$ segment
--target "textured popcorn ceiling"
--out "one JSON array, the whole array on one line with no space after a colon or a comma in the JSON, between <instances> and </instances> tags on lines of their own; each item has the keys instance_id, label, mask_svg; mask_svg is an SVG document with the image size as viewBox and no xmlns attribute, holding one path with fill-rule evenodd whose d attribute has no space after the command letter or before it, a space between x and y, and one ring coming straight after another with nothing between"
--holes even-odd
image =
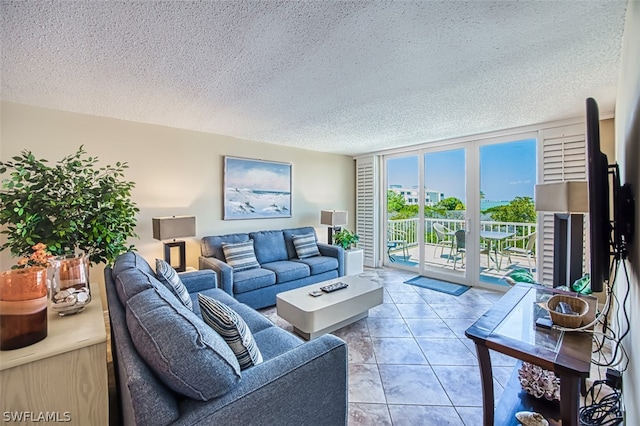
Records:
<instances>
[{"instance_id":1,"label":"textured popcorn ceiling","mask_svg":"<svg viewBox=\"0 0 640 426\"><path fill-rule=\"evenodd\" d=\"M199 2L1 1L1 100L114 118L144 122L335 153L355 154L584 115L584 98L592 96L598 100L601 112L613 112L626 1L347 1L209 1Z\"/></svg>"}]
</instances>

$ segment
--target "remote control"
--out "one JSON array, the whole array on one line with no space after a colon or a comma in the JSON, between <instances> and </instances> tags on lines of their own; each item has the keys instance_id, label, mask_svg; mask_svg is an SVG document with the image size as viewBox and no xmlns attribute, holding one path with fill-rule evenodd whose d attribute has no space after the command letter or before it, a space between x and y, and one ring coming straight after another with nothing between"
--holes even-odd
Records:
<instances>
[{"instance_id":1,"label":"remote control","mask_svg":"<svg viewBox=\"0 0 640 426\"><path fill-rule=\"evenodd\" d=\"M348 284L342 282L338 282L336 283L327 285L320 288L324 292L328 293L342 289L348 287Z\"/></svg>"},{"instance_id":2,"label":"remote control","mask_svg":"<svg viewBox=\"0 0 640 426\"><path fill-rule=\"evenodd\" d=\"M319 290L313 290L315 291L310 291L309 294L310 295L314 297L322 296L323 292Z\"/></svg>"}]
</instances>

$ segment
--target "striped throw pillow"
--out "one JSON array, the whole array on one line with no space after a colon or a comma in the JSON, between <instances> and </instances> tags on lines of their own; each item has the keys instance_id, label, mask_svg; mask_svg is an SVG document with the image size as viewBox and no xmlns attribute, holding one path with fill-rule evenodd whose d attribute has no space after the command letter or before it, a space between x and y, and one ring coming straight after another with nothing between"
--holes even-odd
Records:
<instances>
[{"instance_id":1,"label":"striped throw pillow","mask_svg":"<svg viewBox=\"0 0 640 426\"><path fill-rule=\"evenodd\" d=\"M298 258L301 259L317 256L320 256L320 252L319 252L314 233L310 233L308 234L298 235L294 235L292 238L293 242Z\"/></svg>"},{"instance_id":2,"label":"striped throw pillow","mask_svg":"<svg viewBox=\"0 0 640 426\"><path fill-rule=\"evenodd\" d=\"M241 271L260 267L255 255L253 239L248 241L240 243L223 243L222 248L226 261L235 271Z\"/></svg>"},{"instance_id":3,"label":"striped throw pillow","mask_svg":"<svg viewBox=\"0 0 640 426\"><path fill-rule=\"evenodd\" d=\"M187 289L186 288L174 268L169 265L166 261L160 259L156 259L156 275L159 281L163 283L170 291L178 297L178 298L188 309L193 310L193 304Z\"/></svg>"},{"instance_id":4,"label":"striped throw pillow","mask_svg":"<svg viewBox=\"0 0 640 426\"><path fill-rule=\"evenodd\" d=\"M263 362L263 358L250 330L245 321L233 310L223 303L202 294L197 294L203 320L225 340L235 355L242 370L252 366L257 365Z\"/></svg>"}]
</instances>

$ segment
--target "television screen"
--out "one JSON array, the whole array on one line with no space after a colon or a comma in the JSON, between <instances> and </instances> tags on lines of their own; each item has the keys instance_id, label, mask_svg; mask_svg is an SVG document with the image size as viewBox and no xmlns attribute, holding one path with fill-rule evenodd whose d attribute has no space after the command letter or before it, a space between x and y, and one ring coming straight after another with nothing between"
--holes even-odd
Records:
<instances>
[{"instance_id":1,"label":"television screen","mask_svg":"<svg viewBox=\"0 0 640 426\"><path fill-rule=\"evenodd\" d=\"M589 215L590 247L590 264L591 286L593 292L602 292L609 279L610 258L612 237L612 229L610 219L610 206L608 160L606 155L600 150L600 131L598 105L593 98L587 98L586 103L586 137L587 159Z\"/></svg>"}]
</instances>

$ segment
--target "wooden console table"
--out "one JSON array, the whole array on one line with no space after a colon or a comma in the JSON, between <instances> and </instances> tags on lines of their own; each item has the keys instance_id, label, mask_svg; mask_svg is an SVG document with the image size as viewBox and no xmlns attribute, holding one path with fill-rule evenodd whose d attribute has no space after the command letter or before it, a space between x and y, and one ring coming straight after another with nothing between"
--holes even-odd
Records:
<instances>
[{"instance_id":1,"label":"wooden console table","mask_svg":"<svg viewBox=\"0 0 640 426\"><path fill-rule=\"evenodd\" d=\"M7 422L14 423L5 416L22 416L23 422L15 421L21 424L50 424L57 422L73 425L108 425L108 384L106 350L106 332L100 290L97 285L91 284L92 300L82 313L66 317L60 317L50 309L48 313L48 336L38 343L19 349L8 351L0 351L0 389L2 412L1 424Z\"/></svg>"},{"instance_id":2,"label":"wooden console table","mask_svg":"<svg viewBox=\"0 0 640 426\"><path fill-rule=\"evenodd\" d=\"M575 332L566 332L537 328L534 320L542 311L537 304L546 300L555 293L568 293L540 286L525 284L518 284L508 292L485 314L466 330L465 335L474 341L479 361L483 396L483 413L485 426L518 424L514 414L518 411L537 411L544 415L551 425L577 426L581 381L589 376L592 346L592 337L591 333ZM493 350L536 365L553 372L560 378L561 398L558 411L558 403L534 398L521 389L516 371L512 376L494 413L494 398L493 379L489 349ZM589 296L581 296L589 303L589 310L586 320L591 323L595 316L597 299ZM517 390L521 391L514 395Z\"/></svg>"}]
</instances>

